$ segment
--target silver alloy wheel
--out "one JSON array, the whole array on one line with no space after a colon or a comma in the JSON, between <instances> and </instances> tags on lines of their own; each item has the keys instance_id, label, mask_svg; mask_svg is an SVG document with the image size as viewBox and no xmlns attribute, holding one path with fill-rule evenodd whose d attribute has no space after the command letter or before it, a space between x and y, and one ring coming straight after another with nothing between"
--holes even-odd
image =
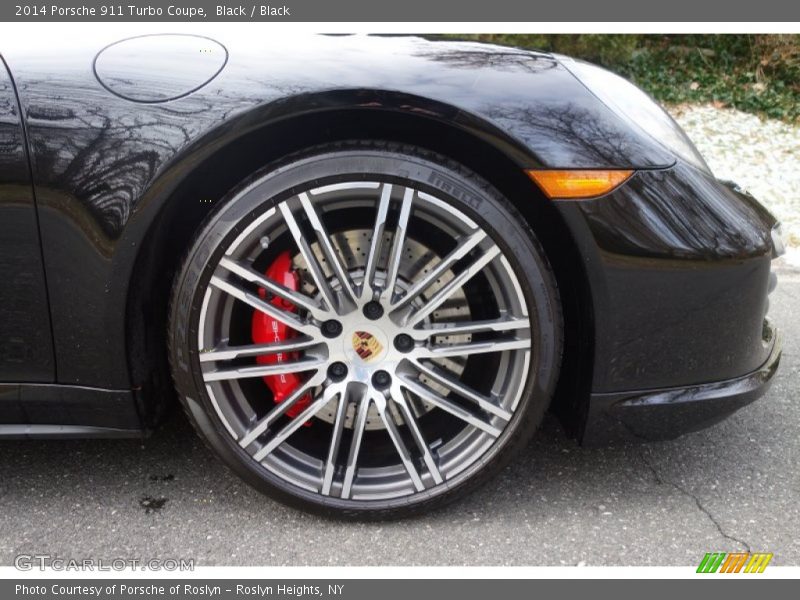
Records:
<instances>
[{"instance_id":1,"label":"silver alloy wheel","mask_svg":"<svg viewBox=\"0 0 800 600\"><path fill-rule=\"evenodd\" d=\"M346 181L302 192L279 203L253 219L232 242L214 268L202 302L197 340L203 380L213 408L229 433L256 462L289 483L321 495L354 500L389 499L416 493L443 484L482 458L513 417L528 377L531 342L528 308L516 275L498 246L473 220L450 204L417 189L386 182ZM291 327L298 336L280 342L265 344L246 343L240 322L255 309ZM292 291L262 275L265 254L288 249L301 276L301 289ZM279 404L269 402L267 391L258 389L263 375L300 374L303 383ZM257 365L254 356L297 352L296 360ZM258 295L259 288L296 306L295 313L281 309ZM313 400L295 419L285 414L310 392ZM379 307L369 318L364 312Z\"/></svg>"}]
</instances>

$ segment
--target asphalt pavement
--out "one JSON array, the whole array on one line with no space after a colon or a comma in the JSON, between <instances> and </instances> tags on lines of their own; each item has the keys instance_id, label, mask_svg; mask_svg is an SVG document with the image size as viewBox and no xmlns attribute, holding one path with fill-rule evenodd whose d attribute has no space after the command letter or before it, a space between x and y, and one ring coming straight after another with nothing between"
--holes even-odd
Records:
<instances>
[{"instance_id":1,"label":"asphalt pavement","mask_svg":"<svg viewBox=\"0 0 800 600\"><path fill-rule=\"evenodd\" d=\"M0 441L0 564L9 565L17 554L48 554L68 558L194 558L198 565L693 565L708 551L762 551L774 553L773 565L800 565L800 401L800 271L783 268L770 312L784 333L784 351L781 366L769 394L713 428L669 442L585 450L565 437L556 419L548 417L538 435L520 459L486 487L442 511L406 521L374 524L339 522L308 515L272 502L239 481L206 450L179 412L148 440Z\"/></svg>"}]
</instances>

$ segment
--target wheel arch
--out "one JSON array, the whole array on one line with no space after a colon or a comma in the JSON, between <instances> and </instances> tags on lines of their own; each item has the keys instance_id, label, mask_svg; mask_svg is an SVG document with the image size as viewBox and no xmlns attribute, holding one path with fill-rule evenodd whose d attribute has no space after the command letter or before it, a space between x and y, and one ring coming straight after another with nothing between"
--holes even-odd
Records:
<instances>
[{"instance_id":1,"label":"wheel arch","mask_svg":"<svg viewBox=\"0 0 800 600\"><path fill-rule=\"evenodd\" d=\"M558 415L571 435L579 435L587 405L593 358L593 319L589 283L578 248L565 221L522 170L536 164L536 158L508 136L451 107L398 94L386 103L386 93L366 97L363 92L355 94L362 102L340 105L327 99L322 108L289 111L274 119L275 114L244 115L237 126L225 126L194 145L189 155L173 163L151 189L164 190L148 200L142 213L141 236L128 288L125 325L130 376L139 398L139 409L146 428L155 427L173 395L167 360L166 333L167 307L174 274L198 227L226 193L258 168L300 150L325 143L356 139L387 140L414 145L448 156L481 175L512 201L540 238L555 271L562 298L565 326L565 354L552 408ZM309 106L308 98L295 108ZM381 98L383 103L375 107L375 98ZM182 176L176 177L172 171L182 171Z\"/></svg>"}]
</instances>

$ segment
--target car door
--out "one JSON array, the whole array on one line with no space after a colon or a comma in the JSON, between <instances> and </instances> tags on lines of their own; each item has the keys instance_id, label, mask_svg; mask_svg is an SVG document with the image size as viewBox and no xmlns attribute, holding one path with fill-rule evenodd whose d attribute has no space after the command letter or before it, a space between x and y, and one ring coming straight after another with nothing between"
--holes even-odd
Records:
<instances>
[{"instance_id":1,"label":"car door","mask_svg":"<svg viewBox=\"0 0 800 600\"><path fill-rule=\"evenodd\" d=\"M54 382L56 374L47 292L34 196L22 122L14 83L4 60L0 56L0 382Z\"/></svg>"}]
</instances>

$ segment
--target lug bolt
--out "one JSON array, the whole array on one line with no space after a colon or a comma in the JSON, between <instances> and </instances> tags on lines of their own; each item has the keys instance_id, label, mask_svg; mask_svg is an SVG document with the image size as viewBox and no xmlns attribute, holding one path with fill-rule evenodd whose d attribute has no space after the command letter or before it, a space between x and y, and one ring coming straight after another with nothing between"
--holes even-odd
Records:
<instances>
[{"instance_id":1,"label":"lug bolt","mask_svg":"<svg viewBox=\"0 0 800 600\"><path fill-rule=\"evenodd\" d=\"M335 320L331 319L326 321L322 323L321 330L324 336L330 338L336 337L340 335L342 331L342 327L341 323Z\"/></svg>"},{"instance_id":2,"label":"lug bolt","mask_svg":"<svg viewBox=\"0 0 800 600\"><path fill-rule=\"evenodd\" d=\"M374 373L372 377L372 384L376 389L381 390L388 388L391 384L391 377L388 372L383 370L379 370Z\"/></svg>"},{"instance_id":3,"label":"lug bolt","mask_svg":"<svg viewBox=\"0 0 800 600\"><path fill-rule=\"evenodd\" d=\"M384 313L383 306L382 308L381 304L375 301L369 301L363 308L363 312L366 317L371 320L376 320L382 317Z\"/></svg>"},{"instance_id":4,"label":"lug bolt","mask_svg":"<svg viewBox=\"0 0 800 600\"><path fill-rule=\"evenodd\" d=\"M347 376L348 370L347 366L342 362L334 362L329 366L328 371L328 375L331 380L335 382L338 382L342 380Z\"/></svg>"},{"instance_id":5,"label":"lug bolt","mask_svg":"<svg viewBox=\"0 0 800 600\"><path fill-rule=\"evenodd\" d=\"M394 345L397 350L404 353L410 352L414 348L415 344L413 339L409 335L405 334L400 334L394 338Z\"/></svg>"}]
</instances>

